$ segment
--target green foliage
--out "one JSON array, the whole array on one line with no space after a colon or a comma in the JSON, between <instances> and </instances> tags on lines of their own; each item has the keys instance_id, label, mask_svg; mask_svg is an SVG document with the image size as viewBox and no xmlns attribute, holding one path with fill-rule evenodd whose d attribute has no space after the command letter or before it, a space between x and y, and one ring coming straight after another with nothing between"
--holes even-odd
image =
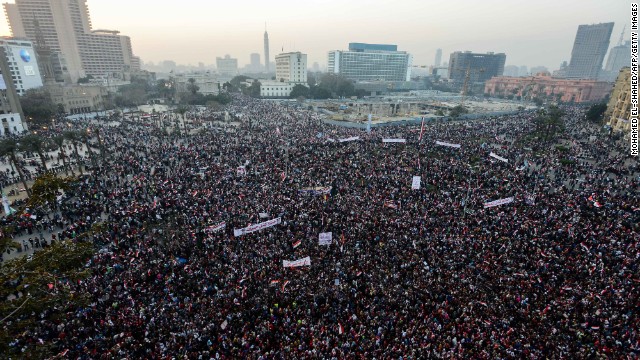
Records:
<instances>
[{"instance_id":1,"label":"green foliage","mask_svg":"<svg viewBox=\"0 0 640 360\"><path fill-rule=\"evenodd\" d=\"M25 116L28 121L30 127L37 127L50 126L52 117L58 112L58 108L53 102L50 95L47 91L39 89L29 89L25 94L20 97L20 102Z\"/></svg>"},{"instance_id":2,"label":"green foliage","mask_svg":"<svg viewBox=\"0 0 640 360\"><path fill-rule=\"evenodd\" d=\"M62 314L57 309L66 309L70 307L85 306L89 303L89 294L83 294L72 292L67 284L80 281L90 276L89 271L83 267L94 253L94 246L90 242L67 241L56 243L28 257L24 256L10 261L2 265L0 269L0 300L0 319L3 323L0 329L0 352L6 356L24 357L20 350L7 345L27 329L38 327L37 323L41 320L40 315L47 311L47 320L53 320ZM26 353L32 356L39 354L38 358L45 358L55 355L48 352L48 344L40 345L34 344L26 344ZM10 295L21 295L16 299L9 301L3 301Z\"/></svg>"},{"instance_id":3,"label":"green foliage","mask_svg":"<svg viewBox=\"0 0 640 360\"><path fill-rule=\"evenodd\" d=\"M147 99L149 89L147 84L144 82L133 82L130 84L121 86L118 90L118 94L115 98L115 104L120 107L128 107L140 105L145 103Z\"/></svg>"},{"instance_id":4,"label":"green foliage","mask_svg":"<svg viewBox=\"0 0 640 360\"><path fill-rule=\"evenodd\" d=\"M57 197L60 190L66 191L73 180L70 178L60 178L56 176L51 172L47 172L36 179L32 187L32 194L27 203L29 208L35 208L43 205L47 203L55 206Z\"/></svg>"},{"instance_id":5,"label":"green foliage","mask_svg":"<svg viewBox=\"0 0 640 360\"><path fill-rule=\"evenodd\" d=\"M568 148L564 146L558 145L557 147L556 145L556 150L558 150L560 152L565 153L569 151L569 149Z\"/></svg>"},{"instance_id":6,"label":"green foliage","mask_svg":"<svg viewBox=\"0 0 640 360\"><path fill-rule=\"evenodd\" d=\"M464 114L468 113L468 109L460 104L449 110L449 116L456 118Z\"/></svg>"},{"instance_id":7,"label":"green foliage","mask_svg":"<svg viewBox=\"0 0 640 360\"><path fill-rule=\"evenodd\" d=\"M591 122L595 123L599 123L602 121L604 113L606 112L607 108L607 104L603 103L599 103L601 104L595 104L590 107L586 114L586 119Z\"/></svg>"},{"instance_id":8,"label":"green foliage","mask_svg":"<svg viewBox=\"0 0 640 360\"><path fill-rule=\"evenodd\" d=\"M564 158L559 160L560 164L566 166L572 165L576 163L574 160L566 159L565 160Z\"/></svg>"},{"instance_id":9,"label":"green foliage","mask_svg":"<svg viewBox=\"0 0 640 360\"><path fill-rule=\"evenodd\" d=\"M296 84L293 88L289 96L292 99L300 97L304 97L308 99L310 92L309 88L305 86L300 84Z\"/></svg>"},{"instance_id":10,"label":"green foliage","mask_svg":"<svg viewBox=\"0 0 640 360\"><path fill-rule=\"evenodd\" d=\"M90 80L95 78L91 75L87 75L86 77L80 78L77 81L78 84L85 84L89 83Z\"/></svg>"},{"instance_id":11,"label":"green foliage","mask_svg":"<svg viewBox=\"0 0 640 360\"><path fill-rule=\"evenodd\" d=\"M260 96L261 83L257 80L254 80L250 86L243 89L243 94L247 95L254 98L259 98Z\"/></svg>"}]
</instances>

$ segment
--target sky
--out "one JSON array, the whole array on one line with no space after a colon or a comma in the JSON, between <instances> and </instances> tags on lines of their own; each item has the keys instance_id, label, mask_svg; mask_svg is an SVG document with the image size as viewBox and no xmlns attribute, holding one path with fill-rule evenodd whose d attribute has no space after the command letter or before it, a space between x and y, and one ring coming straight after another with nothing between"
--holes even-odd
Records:
<instances>
[{"instance_id":1,"label":"sky","mask_svg":"<svg viewBox=\"0 0 640 360\"><path fill-rule=\"evenodd\" d=\"M263 62L263 36L266 23L270 41L270 58L283 51L299 51L308 54L308 65L318 62L322 66L326 65L328 50L347 50L349 42L386 43L398 45L398 50L412 53L414 65L433 65L437 47L443 49L443 62L448 60L450 52L463 51L506 53L506 65L546 66L551 70L558 68L561 62L569 60L578 25L606 22L615 22L610 45L616 45L623 27L626 23L625 40L630 38L630 1L622 0L356 0L178 0L87 0L94 29L115 29L131 37L134 53L145 62L152 61L174 60L179 64L215 64L215 58L228 54L238 59L240 67L248 63L250 53L260 53ZM11 35L5 16L0 16L0 35Z\"/></svg>"}]
</instances>

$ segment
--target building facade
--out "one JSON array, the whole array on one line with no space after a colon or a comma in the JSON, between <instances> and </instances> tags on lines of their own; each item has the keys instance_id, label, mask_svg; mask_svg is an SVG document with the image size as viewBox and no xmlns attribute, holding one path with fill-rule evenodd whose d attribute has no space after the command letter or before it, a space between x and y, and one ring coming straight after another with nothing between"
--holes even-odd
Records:
<instances>
[{"instance_id":1,"label":"building facade","mask_svg":"<svg viewBox=\"0 0 640 360\"><path fill-rule=\"evenodd\" d=\"M8 22L14 37L26 38L35 42L39 32L53 54L63 58L60 62L63 71L67 73L70 80L74 82L87 75L100 76L115 72L126 72L132 70L139 70L139 59L135 59L132 52L130 38L122 36L116 31L92 30L90 18L86 0L15 0L15 4L5 3L4 8Z\"/></svg>"},{"instance_id":2,"label":"building facade","mask_svg":"<svg viewBox=\"0 0 640 360\"><path fill-rule=\"evenodd\" d=\"M10 134L20 134L28 130L15 86L13 80L11 67L7 59L8 58L4 47L0 47L0 131L0 135L4 136Z\"/></svg>"},{"instance_id":3,"label":"building facade","mask_svg":"<svg viewBox=\"0 0 640 360\"><path fill-rule=\"evenodd\" d=\"M442 58L442 49L437 49L436 52L434 64L434 67L440 67Z\"/></svg>"},{"instance_id":4,"label":"building facade","mask_svg":"<svg viewBox=\"0 0 640 360\"><path fill-rule=\"evenodd\" d=\"M336 74L355 81L409 81L411 76L412 56L404 51L397 51L397 45L353 43L350 43L348 51L335 50L328 53L328 72L331 74Z\"/></svg>"},{"instance_id":5,"label":"building facade","mask_svg":"<svg viewBox=\"0 0 640 360\"><path fill-rule=\"evenodd\" d=\"M537 98L544 100L579 103L586 103L599 101L605 98L611 90L611 84L607 82L594 80L566 79L554 78L546 74L527 77L494 77L486 82L484 92L492 96L531 100Z\"/></svg>"},{"instance_id":6,"label":"building facade","mask_svg":"<svg viewBox=\"0 0 640 360\"><path fill-rule=\"evenodd\" d=\"M236 58L231 58L230 55L225 55L225 58L217 57L216 60L216 65L218 74L221 79L230 79L238 75L238 62Z\"/></svg>"},{"instance_id":7,"label":"building facade","mask_svg":"<svg viewBox=\"0 0 640 360\"><path fill-rule=\"evenodd\" d=\"M276 67L276 80L283 82L287 82L306 85L307 81L307 55L300 52L292 52L288 53L284 53L280 54L275 57Z\"/></svg>"},{"instance_id":8,"label":"building facade","mask_svg":"<svg viewBox=\"0 0 640 360\"><path fill-rule=\"evenodd\" d=\"M108 95L107 89L103 86L85 85L48 84L44 87L48 92L54 104L62 104L64 111L68 114L78 114L105 110L105 100Z\"/></svg>"},{"instance_id":9,"label":"building facade","mask_svg":"<svg viewBox=\"0 0 640 360\"><path fill-rule=\"evenodd\" d=\"M616 81L617 78L621 69L630 65L631 59L631 41L627 41L614 47L610 50L604 70L603 79L611 81Z\"/></svg>"},{"instance_id":10,"label":"building facade","mask_svg":"<svg viewBox=\"0 0 640 360\"><path fill-rule=\"evenodd\" d=\"M189 93L190 78L194 80L194 84L198 87L198 93L205 95L216 95L220 92L221 83L213 72L207 71L206 72L190 73L182 73L174 75L170 78L175 88L177 99L179 101L180 94Z\"/></svg>"},{"instance_id":11,"label":"building facade","mask_svg":"<svg viewBox=\"0 0 640 360\"><path fill-rule=\"evenodd\" d=\"M30 40L23 40L4 37L0 39L0 47L4 47L4 52L7 58L6 60L8 64L14 86L18 95L23 95L26 91L30 89L42 87L43 83L39 68L35 50Z\"/></svg>"},{"instance_id":12,"label":"building facade","mask_svg":"<svg viewBox=\"0 0 640 360\"><path fill-rule=\"evenodd\" d=\"M264 98L288 98L290 95L293 88L296 84L294 83L274 81L265 81L261 83L260 92L260 96Z\"/></svg>"},{"instance_id":13,"label":"building facade","mask_svg":"<svg viewBox=\"0 0 640 360\"><path fill-rule=\"evenodd\" d=\"M469 90L482 87L486 81L494 77L503 75L506 58L505 53L495 53L491 52L484 54L467 51L463 52L458 51L450 54L449 68L448 75L450 84L456 89L462 89L466 81Z\"/></svg>"},{"instance_id":14,"label":"building facade","mask_svg":"<svg viewBox=\"0 0 640 360\"><path fill-rule=\"evenodd\" d=\"M609 102L605 114L606 123L615 130L629 132L630 130L631 90L630 76L631 76L630 68L626 67L621 70L618 76Z\"/></svg>"},{"instance_id":15,"label":"building facade","mask_svg":"<svg viewBox=\"0 0 640 360\"><path fill-rule=\"evenodd\" d=\"M597 79L601 70L603 61L609 47L610 39L614 24L615 23L605 23L589 25L579 25L575 39L571 55L571 59L568 65L566 73L566 77L572 79Z\"/></svg>"}]
</instances>

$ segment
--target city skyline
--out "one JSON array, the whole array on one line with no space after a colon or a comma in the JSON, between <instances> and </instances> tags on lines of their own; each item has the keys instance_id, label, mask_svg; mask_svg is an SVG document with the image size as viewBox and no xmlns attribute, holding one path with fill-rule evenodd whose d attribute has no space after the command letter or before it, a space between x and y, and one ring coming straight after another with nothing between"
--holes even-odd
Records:
<instances>
[{"instance_id":1,"label":"city skyline","mask_svg":"<svg viewBox=\"0 0 640 360\"><path fill-rule=\"evenodd\" d=\"M144 62L170 60L180 64L214 63L216 58L228 54L238 59L241 67L249 63L251 53L263 53L263 37L265 21L269 32L271 54L298 50L309 55L309 64L317 62L323 66L327 66L327 53L332 50L345 50L348 42L382 43L397 44L399 50L412 54L414 66L432 66L437 48L442 48L444 61L453 51L489 52L505 52L508 65L545 66L551 70L558 68L561 62L570 60L573 42L579 25L611 22L615 23L609 48L615 46L624 25L629 29L628 6L612 6L598 0L554 2L547 0L533 3L522 0L505 3L497 0L489 0L480 4L469 1L450 3L439 1L427 3L411 0L402 2L376 1L365 7L358 3L339 2L334 0L312 0L299 9L299 3L288 0L265 2L250 1L227 3L204 3L194 0L183 0L180 7L173 6L174 2L141 0L135 2L120 0L88 0L93 29L114 29L131 38L134 51ZM0 35L11 36L6 19L0 20Z\"/></svg>"}]
</instances>

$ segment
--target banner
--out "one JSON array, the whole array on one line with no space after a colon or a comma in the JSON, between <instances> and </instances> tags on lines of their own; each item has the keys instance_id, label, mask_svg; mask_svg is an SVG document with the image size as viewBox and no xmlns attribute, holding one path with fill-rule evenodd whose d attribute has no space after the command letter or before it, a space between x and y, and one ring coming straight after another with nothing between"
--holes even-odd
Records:
<instances>
[{"instance_id":1,"label":"banner","mask_svg":"<svg viewBox=\"0 0 640 360\"><path fill-rule=\"evenodd\" d=\"M462 146L459 144L454 144L446 142L436 141L436 144L439 145L451 147L455 148L459 148Z\"/></svg>"},{"instance_id":2,"label":"banner","mask_svg":"<svg viewBox=\"0 0 640 360\"><path fill-rule=\"evenodd\" d=\"M205 232L214 232L225 228L226 226L226 222L222 222L216 225L212 225L205 228Z\"/></svg>"},{"instance_id":3,"label":"banner","mask_svg":"<svg viewBox=\"0 0 640 360\"><path fill-rule=\"evenodd\" d=\"M359 136L355 136L355 137L344 138L342 139L338 139L339 142L346 142L359 140L360 138Z\"/></svg>"},{"instance_id":4,"label":"banner","mask_svg":"<svg viewBox=\"0 0 640 360\"><path fill-rule=\"evenodd\" d=\"M397 209L400 207L393 201L388 200L384 202L384 206L387 207L395 209Z\"/></svg>"},{"instance_id":5,"label":"banner","mask_svg":"<svg viewBox=\"0 0 640 360\"><path fill-rule=\"evenodd\" d=\"M276 225L281 223L281 218L279 217L268 221L253 225L251 225L245 228L238 229L234 229L234 236L239 236L247 234L265 229Z\"/></svg>"},{"instance_id":6,"label":"banner","mask_svg":"<svg viewBox=\"0 0 640 360\"><path fill-rule=\"evenodd\" d=\"M382 142L385 143L406 143L406 139L391 139L393 138L385 139L383 137Z\"/></svg>"},{"instance_id":7,"label":"banner","mask_svg":"<svg viewBox=\"0 0 640 360\"><path fill-rule=\"evenodd\" d=\"M287 268L288 267L296 267L309 266L311 265L310 258L308 255L307 257L292 261L283 260L283 267Z\"/></svg>"},{"instance_id":8,"label":"banner","mask_svg":"<svg viewBox=\"0 0 640 360\"><path fill-rule=\"evenodd\" d=\"M329 187L324 187L304 188L299 190L299 193L301 194L316 195L314 196L320 195L329 194L332 188L331 186L327 186Z\"/></svg>"},{"instance_id":9,"label":"banner","mask_svg":"<svg viewBox=\"0 0 640 360\"><path fill-rule=\"evenodd\" d=\"M332 243L332 232L328 232L326 233L320 233L319 236L319 245L323 246L324 245L331 245Z\"/></svg>"},{"instance_id":10,"label":"banner","mask_svg":"<svg viewBox=\"0 0 640 360\"><path fill-rule=\"evenodd\" d=\"M412 183L412 190L420 189L421 187L421 177L419 176L413 176Z\"/></svg>"},{"instance_id":11,"label":"banner","mask_svg":"<svg viewBox=\"0 0 640 360\"><path fill-rule=\"evenodd\" d=\"M498 206L504 204L510 203L514 201L514 198L512 197L508 197L510 198L506 198L493 201L489 202L484 204L484 208L488 208Z\"/></svg>"},{"instance_id":12,"label":"banner","mask_svg":"<svg viewBox=\"0 0 640 360\"><path fill-rule=\"evenodd\" d=\"M494 158L504 162L507 163L508 163L508 159L507 159L496 154L492 152L488 155Z\"/></svg>"}]
</instances>

